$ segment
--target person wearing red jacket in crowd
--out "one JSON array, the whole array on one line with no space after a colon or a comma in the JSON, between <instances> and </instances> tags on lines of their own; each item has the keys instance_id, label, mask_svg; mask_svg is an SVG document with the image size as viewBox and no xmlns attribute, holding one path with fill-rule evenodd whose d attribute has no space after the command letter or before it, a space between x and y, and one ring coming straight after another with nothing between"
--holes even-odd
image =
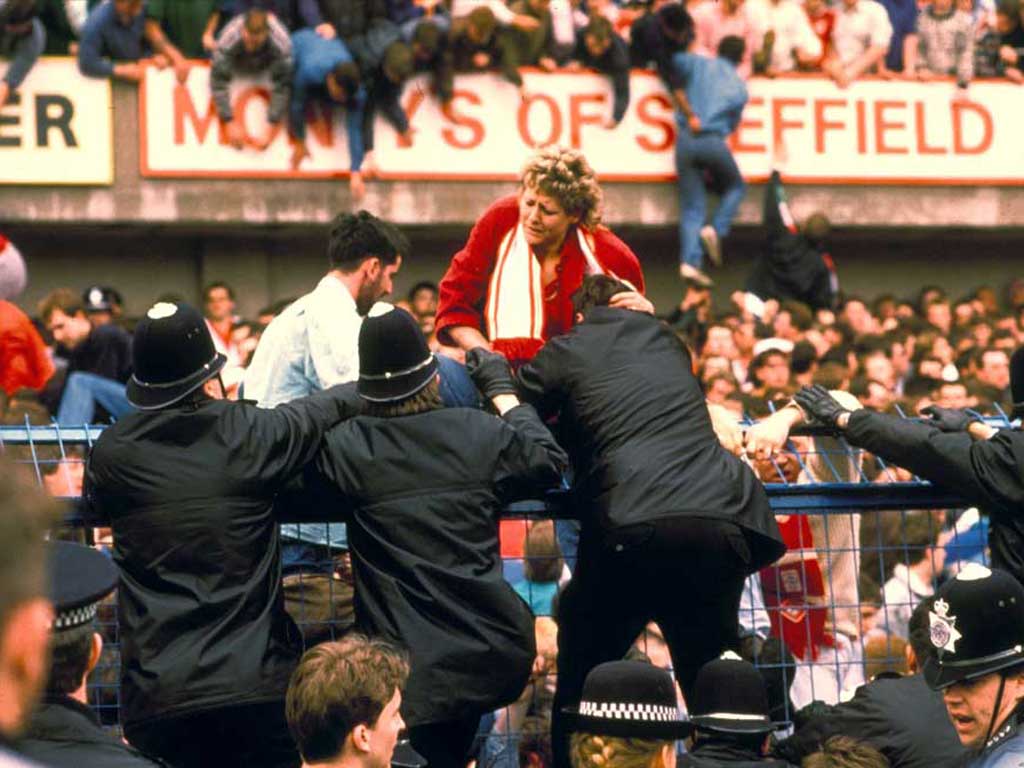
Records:
<instances>
[{"instance_id":1,"label":"person wearing red jacket in crowd","mask_svg":"<svg viewBox=\"0 0 1024 768\"><path fill-rule=\"evenodd\" d=\"M0 389L9 397L22 388L37 390L43 387L56 370L41 336L25 313L11 302L24 290L26 283L25 264L17 248L0 233Z\"/></svg>"},{"instance_id":2,"label":"person wearing red jacket in crowd","mask_svg":"<svg viewBox=\"0 0 1024 768\"><path fill-rule=\"evenodd\" d=\"M530 157L523 170L517 195L505 197L492 204L474 226L465 247L455 255L441 283L436 325L438 340L467 351L478 346L502 353L515 368L534 357L547 340L570 330L573 324L572 295L587 274L607 274L629 284L634 290L614 296L611 306L653 313L653 305L644 295L644 277L636 254L601 223L602 193L594 172L580 151L551 146Z\"/></svg>"}]
</instances>

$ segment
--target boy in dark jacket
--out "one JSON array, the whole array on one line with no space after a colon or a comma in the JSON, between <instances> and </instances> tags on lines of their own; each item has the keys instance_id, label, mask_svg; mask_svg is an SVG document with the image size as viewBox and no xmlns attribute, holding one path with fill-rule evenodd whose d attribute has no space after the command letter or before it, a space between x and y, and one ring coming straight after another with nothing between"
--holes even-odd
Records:
<instances>
[{"instance_id":1,"label":"boy in dark jacket","mask_svg":"<svg viewBox=\"0 0 1024 768\"><path fill-rule=\"evenodd\" d=\"M535 657L533 618L528 607L503 578L498 541L498 517L508 502L558 485L566 457L530 406L519 404L508 363L501 355L477 348L466 354L469 374L502 418L469 408L442 408L438 387L437 365L415 320L405 311L380 303L362 325L359 338L360 371L359 394L368 404L364 415L328 433L310 484L340 491L353 512L348 532L356 581L356 628L399 644L409 649L411 673L403 695L402 712L413 748L427 759L431 768L463 768L481 715L516 699L527 682Z\"/></svg>"},{"instance_id":2,"label":"boy in dark jacket","mask_svg":"<svg viewBox=\"0 0 1024 768\"><path fill-rule=\"evenodd\" d=\"M782 555L784 547L764 490L750 469L719 445L688 351L669 327L651 315L606 306L612 295L630 288L605 274L586 277L574 298L577 324L569 333L551 340L519 372L521 392L544 417L559 414L559 429L574 466L573 502L582 525L577 569L559 601L559 668L552 729L555 768L569 766L563 708L577 706L587 672L598 664L621 657L650 620L657 621L670 647L676 676L690 701L697 669L737 641L737 611L745 577Z\"/></svg>"},{"instance_id":3,"label":"boy in dark jacket","mask_svg":"<svg viewBox=\"0 0 1024 768\"><path fill-rule=\"evenodd\" d=\"M611 120L604 127L613 128L622 120L628 107L630 99L630 59L627 44L615 33L610 21L606 17L596 14L591 16L587 26L579 32L574 58L585 66L596 70L611 77L614 96L614 103Z\"/></svg>"}]
</instances>

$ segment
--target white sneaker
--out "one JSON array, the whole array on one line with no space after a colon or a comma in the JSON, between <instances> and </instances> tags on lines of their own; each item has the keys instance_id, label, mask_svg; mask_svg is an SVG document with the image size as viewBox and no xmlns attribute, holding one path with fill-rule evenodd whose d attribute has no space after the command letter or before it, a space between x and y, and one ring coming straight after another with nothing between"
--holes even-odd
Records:
<instances>
[{"instance_id":1,"label":"white sneaker","mask_svg":"<svg viewBox=\"0 0 1024 768\"><path fill-rule=\"evenodd\" d=\"M704 288L709 288L713 286L713 280L703 271L688 264L684 263L680 265L680 275L685 280L689 280Z\"/></svg>"},{"instance_id":2,"label":"white sneaker","mask_svg":"<svg viewBox=\"0 0 1024 768\"><path fill-rule=\"evenodd\" d=\"M717 267L722 265L722 260L720 243L716 230L710 225L705 225L700 231L699 236L702 244L711 263Z\"/></svg>"}]
</instances>

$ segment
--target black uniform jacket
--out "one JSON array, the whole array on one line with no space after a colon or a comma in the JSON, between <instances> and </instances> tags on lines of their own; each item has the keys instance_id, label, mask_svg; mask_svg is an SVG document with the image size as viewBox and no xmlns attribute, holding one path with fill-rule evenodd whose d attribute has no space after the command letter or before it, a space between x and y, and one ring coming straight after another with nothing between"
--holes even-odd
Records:
<instances>
[{"instance_id":1,"label":"black uniform jacket","mask_svg":"<svg viewBox=\"0 0 1024 768\"><path fill-rule=\"evenodd\" d=\"M1005 428L988 440L974 441L965 433L944 433L929 424L888 417L863 409L852 413L845 436L850 443L867 450L961 496L990 514L991 522L989 541L993 566L1010 571L1019 580L1024 582L1024 451L1024 432Z\"/></svg>"},{"instance_id":2,"label":"black uniform jacket","mask_svg":"<svg viewBox=\"0 0 1024 768\"><path fill-rule=\"evenodd\" d=\"M767 757L762 757L752 750L723 739L706 739L697 742L689 752L678 759L677 763L679 768L795 768L787 763Z\"/></svg>"},{"instance_id":3,"label":"black uniform jacket","mask_svg":"<svg viewBox=\"0 0 1024 768\"><path fill-rule=\"evenodd\" d=\"M831 736L844 735L866 743L882 752L889 761L891 768L952 768L962 762L966 752L949 720L941 694L928 688L921 674L904 677L880 678L858 688L852 700L828 708L822 714L814 716L791 737L777 745L776 754L799 765L803 758L816 751Z\"/></svg>"},{"instance_id":4,"label":"black uniform jacket","mask_svg":"<svg viewBox=\"0 0 1024 768\"><path fill-rule=\"evenodd\" d=\"M98 719L88 706L66 696L54 696L46 699L34 713L25 737L18 746L24 755L54 768L157 768L163 764L145 757L142 753L102 729Z\"/></svg>"},{"instance_id":5,"label":"black uniform jacket","mask_svg":"<svg viewBox=\"0 0 1024 768\"><path fill-rule=\"evenodd\" d=\"M360 408L354 385L343 385L267 410L246 402L207 401L195 407L184 406L131 414L103 432L89 458L85 479L88 503L99 517L109 519L114 532L114 557L121 575L118 605L122 660L122 722L129 724L203 708L282 699L301 645L296 627L283 609L277 522L271 511L275 493L314 456L327 429Z\"/></svg>"},{"instance_id":6,"label":"black uniform jacket","mask_svg":"<svg viewBox=\"0 0 1024 768\"><path fill-rule=\"evenodd\" d=\"M723 449L714 433L702 390L693 374L690 354L668 326L646 313L597 306L567 334L552 339L518 372L524 400L535 403L543 416L559 413L559 435L574 463L574 502L585 529L595 527L606 533L627 525L677 517L695 517L732 522L744 531L751 549L751 572L774 561L786 550L763 488L749 467Z\"/></svg>"},{"instance_id":7,"label":"black uniform jacket","mask_svg":"<svg viewBox=\"0 0 1024 768\"><path fill-rule=\"evenodd\" d=\"M527 681L535 655L533 617L528 607L503 579L498 538L499 515L504 504L558 484L566 457L530 406L519 405L500 418L474 409L450 408L390 419L359 417L330 430L316 465L322 479L340 489L353 509L348 534L356 581L356 622L361 631L386 637L410 650L411 672L403 697L402 715L410 727L487 712L518 698Z\"/></svg>"}]
</instances>

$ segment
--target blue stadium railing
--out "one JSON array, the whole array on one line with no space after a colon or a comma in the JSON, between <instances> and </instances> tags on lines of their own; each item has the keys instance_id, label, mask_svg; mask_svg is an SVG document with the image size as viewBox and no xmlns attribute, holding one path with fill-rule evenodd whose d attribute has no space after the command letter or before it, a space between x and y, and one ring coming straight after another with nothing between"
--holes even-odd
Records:
<instances>
[{"instance_id":1,"label":"blue stadium railing","mask_svg":"<svg viewBox=\"0 0 1024 768\"><path fill-rule=\"evenodd\" d=\"M899 538L882 544L860 542L855 554L857 558L879 557L879 572L875 576L880 585L891 573L891 564L910 562L908 544L903 535L906 515L915 510L961 510L969 504L952 492L917 478L900 482L871 482L860 469L854 482L842 482L832 460L850 455L851 449L839 439L835 454L825 456L818 466L831 469L832 480L824 482L789 482L778 470L778 481L764 483L772 507L777 515L802 515L821 518L827 532L830 520L837 521L848 515L860 525L860 514L877 512L887 516L900 515ZM71 468L80 463L103 431L103 426L60 427L56 425L34 426L0 426L0 450L14 455L15 461L29 465L41 485L54 466ZM111 604L101 611L101 628L111 649L90 685L91 701L105 722L116 726L118 697L117 680L118 665L116 616ZM762 663L761 668L780 667L784 681L789 682L802 664L811 669L811 688L813 692L815 672L832 665L837 678L843 678L839 665L863 665L865 642L861 641L859 651L841 659L836 653L816 660ZM572 516L564 503L565 492L550 493L545 499L511 504L504 516L521 519L568 518ZM52 488L72 479L69 474L50 487L68 503L64 526L83 531L102 524L85 513L79 498ZM857 615L864 615L869 602L859 591L857 606L844 606L831 602L788 605L788 609L798 614L804 609L816 607L829 610L855 607ZM294 522L323 522L323 515L288 511L281 519ZM793 436L815 437L836 436L824 428L801 428L793 431ZM1006 414L985 419L991 425L1001 429L1012 425ZM829 550L827 541L824 548L816 542L819 558L828 559L840 550ZM806 473L809 454L796 453L802 471ZM898 664L897 650L878 662ZM948 527L952 520L935 522L936 528ZM949 546L955 547L960 531L956 531ZM785 721L792 714L786 702ZM340 519L344 512L340 510L331 518ZM879 460L883 473L890 471ZM521 573L521 565L512 572Z\"/></svg>"}]
</instances>

